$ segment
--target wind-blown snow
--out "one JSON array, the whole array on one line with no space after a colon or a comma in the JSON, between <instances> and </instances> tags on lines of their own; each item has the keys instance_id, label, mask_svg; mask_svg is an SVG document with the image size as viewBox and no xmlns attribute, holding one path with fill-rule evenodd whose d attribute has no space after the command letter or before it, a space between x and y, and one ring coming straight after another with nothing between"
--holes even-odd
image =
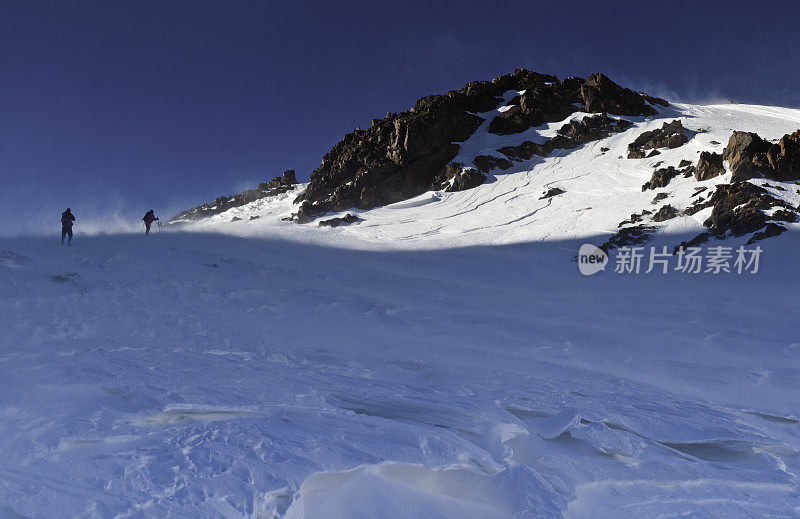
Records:
<instances>
[{"instance_id":1,"label":"wind-blown snow","mask_svg":"<svg viewBox=\"0 0 800 519\"><path fill-rule=\"evenodd\" d=\"M647 122L635 130L505 172L479 188L461 193L434 193L362 214L363 223L332 229L279 221L291 212L294 192L229 211L180 232L84 237L77 224L74 246L60 248L57 239L2 239L0 247L0 516L42 518L65 517L455 517L795 517L800 515L800 423L797 271L798 232L766 240L758 274L693 275L580 275L573 258L584 241L597 243L662 190L679 202L697 184L677 177L668 189L640 193L657 160L675 161L726 140L731 128L752 130L772 139L800 126L800 111L738 106L680 107L663 117L682 117L687 129L707 129L681 148L639 162L617 159L634 134L664 121ZM673 245L700 230L700 219L669 221L652 246ZM539 201L547 185L565 188L566 194ZM740 246L744 239L726 239L725 246Z\"/></svg>"}]
</instances>

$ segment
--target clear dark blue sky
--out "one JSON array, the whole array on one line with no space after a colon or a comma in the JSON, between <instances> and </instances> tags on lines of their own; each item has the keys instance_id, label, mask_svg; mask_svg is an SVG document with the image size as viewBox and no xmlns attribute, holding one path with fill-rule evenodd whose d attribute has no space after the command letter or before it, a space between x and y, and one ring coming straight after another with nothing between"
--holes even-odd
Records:
<instances>
[{"instance_id":1,"label":"clear dark blue sky","mask_svg":"<svg viewBox=\"0 0 800 519\"><path fill-rule=\"evenodd\" d=\"M792 2L607 2L398 1L392 2L204 1L200 0L70 1L0 0L0 130L1 224L7 232L11 215L24 226L70 204L79 215L113 214L138 217L151 207L165 214L257 183L292 168L305 180L331 146L356 126L368 126L371 118L410 107L418 97L461 87L470 80L492 78L521 66L562 76L602 71L627 86L679 100L703 102L733 99L742 102L800 106L800 9Z\"/></svg>"}]
</instances>

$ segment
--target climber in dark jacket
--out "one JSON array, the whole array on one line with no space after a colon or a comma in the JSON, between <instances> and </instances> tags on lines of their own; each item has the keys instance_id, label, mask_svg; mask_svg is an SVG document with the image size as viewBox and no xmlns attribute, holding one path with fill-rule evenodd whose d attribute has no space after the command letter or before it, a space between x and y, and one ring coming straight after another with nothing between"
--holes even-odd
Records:
<instances>
[{"instance_id":1,"label":"climber in dark jacket","mask_svg":"<svg viewBox=\"0 0 800 519\"><path fill-rule=\"evenodd\" d=\"M70 208L67 208L62 214L61 219L62 227L61 244L63 245L65 237L69 236L68 245L71 245L71 241L73 237L73 230L72 232L73 223L76 219L74 215L71 212Z\"/></svg>"},{"instance_id":2,"label":"climber in dark jacket","mask_svg":"<svg viewBox=\"0 0 800 519\"><path fill-rule=\"evenodd\" d=\"M146 228L146 235L149 234L152 223L160 219L154 215L154 210L151 210L147 212L143 218Z\"/></svg>"}]
</instances>

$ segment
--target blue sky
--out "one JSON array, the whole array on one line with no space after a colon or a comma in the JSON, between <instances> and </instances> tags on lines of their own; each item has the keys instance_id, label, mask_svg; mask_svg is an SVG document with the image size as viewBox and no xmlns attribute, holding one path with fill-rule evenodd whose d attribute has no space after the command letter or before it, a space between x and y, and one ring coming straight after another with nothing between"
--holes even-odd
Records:
<instances>
[{"instance_id":1,"label":"blue sky","mask_svg":"<svg viewBox=\"0 0 800 519\"><path fill-rule=\"evenodd\" d=\"M0 229L34 229L70 205L79 216L137 219L150 207L165 215L227 193L233 193L293 168L305 180L327 150L349 131L389 112L407 109L418 97L462 87L468 81L495 77L519 67L565 76L602 71L624 85L677 100L704 102L729 100L800 107L800 37L797 30L800 8L788 3L674 2L660 4L621 2L399 2L135 1L69 1L5 0L0 6Z\"/></svg>"}]
</instances>

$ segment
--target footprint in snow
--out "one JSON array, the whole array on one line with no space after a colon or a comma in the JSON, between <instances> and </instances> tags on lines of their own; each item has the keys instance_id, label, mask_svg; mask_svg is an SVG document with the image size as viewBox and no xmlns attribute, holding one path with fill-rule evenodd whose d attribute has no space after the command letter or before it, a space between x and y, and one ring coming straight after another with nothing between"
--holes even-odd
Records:
<instances>
[{"instance_id":1,"label":"footprint in snow","mask_svg":"<svg viewBox=\"0 0 800 519\"><path fill-rule=\"evenodd\" d=\"M0 264L12 268L19 268L27 264L33 263L33 260L24 256L9 250L3 250L0 254Z\"/></svg>"},{"instance_id":2,"label":"footprint in snow","mask_svg":"<svg viewBox=\"0 0 800 519\"><path fill-rule=\"evenodd\" d=\"M80 277L78 273L67 273L62 275L51 275L50 277L51 281L59 283L66 283L74 281Z\"/></svg>"}]
</instances>

